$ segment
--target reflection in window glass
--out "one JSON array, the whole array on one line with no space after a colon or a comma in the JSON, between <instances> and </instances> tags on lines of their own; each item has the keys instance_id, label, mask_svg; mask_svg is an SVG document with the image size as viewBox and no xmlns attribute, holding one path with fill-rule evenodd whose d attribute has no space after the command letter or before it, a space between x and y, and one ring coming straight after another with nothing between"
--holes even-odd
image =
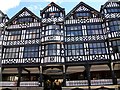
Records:
<instances>
[{"instance_id":1,"label":"reflection in window glass","mask_svg":"<svg viewBox=\"0 0 120 90\"><path fill-rule=\"evenodd\" d=\"M20 40L21 35L21 31L19 30L15 30L17 31L9 31L8 41L9 40Z\"/></svg>"},{"instance_id":2,"label":"reflection in window glass","mask_svg":"<svg viewBox=\"0 0 120 90\"><path fill-rule=\"evenodd\" d=\"M32 57L30 58L37 57L38 57L39 47L38 45L34 45L32 46L26 46L24 49L24 58L29 58Z\"/></svg>"},{"instance_id":3,"label":"reflection in window glass","mask_svg":"<svg viewBox=\"0 0 120 90\"><path fill-rule=\"evenodd\" d=\"M39 34L40 36L40 30L38 29L29 29L27 30L26 31L26 39L35 39L40 38Z\"/></svg>"},{"instance_id":4,"label":"reflection in window glass","mask_svg":"<svg viewBox=\"0 0 120 90\"><path fill-rule=\"evenodd\" d=\"M93 35L97 34L95 35L102 34L103 34L103 31L101 23L96 25L91 24L93 25L89 24L91 25L87 25L87 34L89 35Z\"/></svg>"},{"instance_id":5,"label":"reflection in window glass","mask_svg":"<svg viewBox=\"0 0 120 90\"><path fill-rule=\"evenodd\" d=\"M82 34L82 30L81 26L67 26L66 36L81 36Z\"/></svg>"},{"instance_id":6,"label":"reflection in window glass","mask_svg":"<svg viewBox=\"0 0 120 90\"><path fill-rule=\"evenodd\" d=\"M4 48L4 55L5 53L4 58L18 58L19 52L19 48Z\"/></svg>"},{"instance_id":7,"label":"reflection in window glass","mask_svg":"<svg viewBox=\"0 0 120 90\"><path fill-rule=\"evenodd\" d=\"M83 44L76 44L68 45L70 44L66 45L69 46L65 49L67 49L67 52L68 56L75 55L83 55Z\"/></svg>"},{"instance_id":8,"label":"reflection in window glass","mask_svg":"<svg viewBox=\"0 0 120 90\"><path fill-rule=\"evenodd\" d=\"M105 43L101 43L103 42L99 43L89 43L89 50L90 54L103 54L107 53Z\"/></svg>"},{"instance_id":9,"label":"reflection in window glass","mask_svg":"<svg viewBox=\"0 0 120 90\"><path fill-rule=\"evenodd\" d=\"M45 34L48 35L63 35L63 33L61 29L60 25L50 25L46 26Z\"/></svg>"},{"instance_id":10,"label":"reflection in window glass","mask_svg":"<svg viewBox=\"0 0 120 90\"><path fill-rule=\"evenodd\" d=\"M110 27L110 31L119 31L120 29L120 21L110 21L109 23Z\"/></svg>"},{"instance_id":11,"label":"reflection in window glass","mask_svg":"<svg viewBox=\"0 0 120 90\"><path fill-rule=\"evenodd\" d=\"M48 55L60 55L60 45L58 44L49 44L51 45L46 45L45 47L46 51L45 49L45 53L46 57Z\"/></svg>"}]
</instances>

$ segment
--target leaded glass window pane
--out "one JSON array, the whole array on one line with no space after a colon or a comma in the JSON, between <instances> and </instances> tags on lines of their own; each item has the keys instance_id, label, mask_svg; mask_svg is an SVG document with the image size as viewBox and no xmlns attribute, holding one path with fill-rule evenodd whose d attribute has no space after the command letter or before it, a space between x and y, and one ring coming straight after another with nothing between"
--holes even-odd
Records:
<instances>
[{"instance_id":1,"label":"leaded glass window pane","mask_svg":"<svg viewBox=\"0 0 120 90\"><path fill-rule=\"evenodd\" d=\"M89 43L89 50L90 54L103 54L107 53L105 43L101 43L103 42L99 43Z\"/></svg>"},{"instance_id":2,"label":"leaded glass window pane","mask_svg":"<svg viewBox=\"0 0 120 90\"><path fill-rule=\"evenodd\" d=\"M8 33L9 37L8 35L8 40L20 40L21 35L21 31L19 30L15 30L17 31L9 31L9 35Z\"/></svg>"},{"instance_id":3,"label":"leaded glass window pane","mask_svg":"<svg viewBox=\"0 0 120 90\"><path fill-rule=\"evenodd\" d=\"M66 47L68 56L72 56L70 55L76 56L83 55L83 49L84 51L83 44L71 44L73 45L69 44L67 46L69 47Z\"/></svg>"},{"instance_id":4,"label":"leaded glass window pane","mask_svg":"<svg viewBox=\"0 0 120 90\"><path fill-rule=\"evenodd\" d=\"M77 25L79 26L67 26L66 36L81 36L82 34L82 30L81 26Z\"/></svg>"},{"instance_id":5,"label":"leaded glass window pane","mask_svg":"<svg viewBox=\"0 0 120 90\"><path fill-rule=\"evenodd\" d=\"M120 21L110 21L109 23L110 27L110 31L119 31L120 29Z\"/></svg>"},{"instance_id":6,"label":"leaded glass window pane","mask_svg":"<svg viewBox=\"0 0 120 90\"><path fill-rule=\"evenodd\" d=\"M4 58L18 58L19 52L19 48L17 47L18 48L13 48L9 47L11 48L4 48L4 54L5 52Z\"/></svg>"},{"instance_id":7,"label":"leaded glass window pane","mask_svg":"<svg viewBox=\"0 0 120 90\"><path fill-rule=\"evenodd\" d=\"M45 53L46 56L51 55L60 55L60 45L58 44L52 44L44 46L46 47L45 50L46 48Z\"/></svg>"},{"instance_id":8,"label":"leaded glass window pane","mask_svg":"<svg viewBox=\"0 0 120 90\"><path fill-rule=\"evenodd\" d=\"M48 25L47 27L46 25L46 29L45 32L46 36L49 35L61 35L61 29L60 25Z\"/></svg>"},{"instance_id":9,"label":"leaded glass window pane","mask_svg":"<svg viewBox=\"0 0 120 90\"><path fill-rule=\"evenodd\" d=\"M21 17L17 19L17 23L28 23L33 22L33 18L31 17Z\"/></svg>"},{"instance_id":10,"label":"leaded glass window pane","mask_svg":"<svg viewBox=\"0 0 120 90\"><path fill-rule=\"evenodd\" d=\"M103 34L102 24L100 23L95 25L91 24L88 24L87 27L87 34L90 35L94 35Z\"/></svg>"},{"instance_id":11,"label":"leaded glass window pane","mask_svg":"<svg viewBox=\"0 0 120 90\"><path fill-rule=\"evenodd\" d=\"M34 45L32 46L28 46L24 47L24 58L29 58L32 57L30 58L37 57L38 57L39 47L38 45Z\"/></svg>"},{"instance_id":12,"label":"leaded glass window pane","mask_svg":"<svg viewBox=\"0 0 120 90\"><path fill-rule=\"evenodd\" d=\"M27 30L26 31L26 39L36 39L40 38L40 30L38 29L29 29Z\"/></svg>"}]
</instances>

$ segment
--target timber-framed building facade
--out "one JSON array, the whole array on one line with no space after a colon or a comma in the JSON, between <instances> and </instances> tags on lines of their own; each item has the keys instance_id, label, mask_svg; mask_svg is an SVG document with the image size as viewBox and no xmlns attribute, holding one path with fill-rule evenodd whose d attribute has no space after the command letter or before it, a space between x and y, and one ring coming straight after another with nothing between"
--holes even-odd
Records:
<instances>
[{"instance_id":1,"label":"timber-framed building facade","mask_svg":"<svg viewBox=\"0 0 120 90\"><path fill-rule=\"evenodd\" d=\"M102 87L109 88L113 90L120 88L120 1L115 2L109 1L102 5L100 12L88 5L83 2L81 2L77 5L66 15L65 13L65 9L52 2L43 9L40 13L41 18L35 15L35 14L25 7L5 23L2 33L3 39L2 38L1 60L2 66L1 70L2 74L2 87L28 87L32 86L37 87L41 87L46 88L46 81L50 80L52 89L54 85L52 84L57 78L61 82L61 86L65 89L65 87L72 88L78 87L84 89L94 89Z\"/></svg>"}]
</instances>

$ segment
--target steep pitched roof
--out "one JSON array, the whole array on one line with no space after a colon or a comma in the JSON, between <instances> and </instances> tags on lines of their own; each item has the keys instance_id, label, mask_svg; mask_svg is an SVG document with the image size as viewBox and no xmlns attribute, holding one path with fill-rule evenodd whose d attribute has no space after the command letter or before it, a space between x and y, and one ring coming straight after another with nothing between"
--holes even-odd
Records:
<instances>
[{"instance_id":1,"label":"steep pitched roof","mask_svg":"<svg viewBox=\"0 0 120 90\"><path fill-rule=\"evenodd\" d=\"M7 19L9 19L7 15L8 14L4 14L0 9L0 15L1 13L2 17L5 17L5 15Z\"/></svg>"},{"instance_id":2,"label":"steep pitched roof","mask_svg":"<svg viewBox=\"0 0 120 90\"><path fill-rule=\"evenodd\" d=\"M114 2L120 5L120 1L117 0L115 1L116 0L112 1L108 0L104 5L101 5L100 13L109 3Z\"/></svg>"},{"instance_id":3,"label":"steep pitched roof","mask_svg":"<svg viewBox=\"0 0 120 90\"><path fill-rule=\"evenodd\" d=\"M94 11L99 14L100 14L100 12L91 7L83 2L81 2L73 8L66 16L65 19L69 17L73 12L74 14L74 10L75 12L80 6L84 6L89 9L91 10L89 11Z\"/></svg>"},{"instance_id":4,"label":"steep pitched roof","mask_svg":"<svg viewBox=\"0 0 120 90\"><path fill-rule=\"evenodd\" d=\"M53 2L51 2L51 3L47 5L44 9L40 11L41 14L46 11L46 10L52 6L54 6L58 8L58 9L62 11L63 10L65 9L63 8L62 8Z\"/></svg>"},{"instance_id":5,"label":"steep pitched roof","mask_svg":"<svg viewBox=\"0 0 120 90\"><path fill-rule=\"evenodd\" d=\"M0 13L3 17L5 15L0 9Z\"/></svg>"},{"instance_id":6,"label":"steep pitched roof","mask_svg":"<svg viewBox=\"0 0 120 90\"><path fill-rule=\"evenodd\" d=\"M21 10L9 20L7 24L11 23L12 21L25 11L26 11L31 15L35 17L36 19L40 20L40 18L33 13L28 9L25 7Z\"/></svg>"}]
</instances>

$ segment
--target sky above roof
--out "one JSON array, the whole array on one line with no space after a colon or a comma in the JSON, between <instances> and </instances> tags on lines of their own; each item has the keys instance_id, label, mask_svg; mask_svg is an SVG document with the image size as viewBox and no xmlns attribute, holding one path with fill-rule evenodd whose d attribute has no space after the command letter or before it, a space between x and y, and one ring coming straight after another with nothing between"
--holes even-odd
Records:
<instances>
[{"instance_id":1,"label":"sky above roof","mask_svg":"<svg viewBox=\"0 0 120 90\"><path fill-rule=\"evenodd\" d=\"M26 7L38 16L40 16L40 10L41 10L47 6L50 2L54 2L63 8L65 8L66 14L74 8L78 3L82 1L83 2L87 4L97 10L100 11L100 9L101 5L105 4L105 2L109 1L107 0L0 0L0 10L4 12L3 13L7 14L9 18L13 17L16 13L20 11L23 7Z\"/></svg>"}]
</instances>

